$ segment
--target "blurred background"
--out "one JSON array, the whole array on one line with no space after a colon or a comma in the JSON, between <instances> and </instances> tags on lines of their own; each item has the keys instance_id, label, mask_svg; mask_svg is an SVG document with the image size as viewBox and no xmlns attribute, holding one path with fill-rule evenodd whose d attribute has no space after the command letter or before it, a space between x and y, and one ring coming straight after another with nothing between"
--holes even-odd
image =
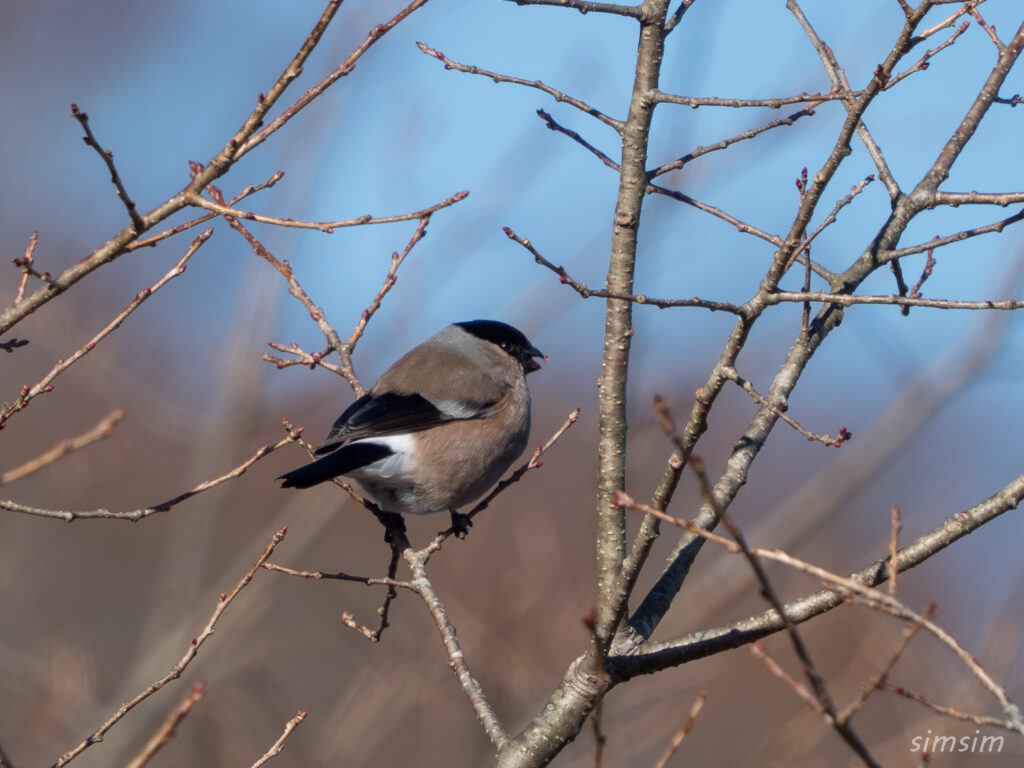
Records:
<instances>
[{"instance_id":1,"label":"blurred background","mask_svg":"<svg viewBox=\"0 0 1024 768\"><path fill-rule=\"evenodd\" d=\"M243 203L256 212L311 221L406 213L469 189L468 199L436 214L356 350L356 372L367 386L399 355L449 322L488 316L518 325L551 360L532 380L535 444L543 443L576 405L583 417L528 478L502 495L463 542L450 541L431 566L471 665L510 731L528 723L588 641L581 618L594 604L592 496L603 305L573 293L501 232L507 225L592 288L604 282L618 176L535 116L541 108L614 158L620 150L615 132L541 92L452 71L416 50L420 40L460 62L552 85L615 117L625 117L634 67L636 24L624 18L499 2L455 3L434 0L389 33L346 77L218 182L228 197L282 169L285 179ZM0 519L0 743L16 766L48 764L94 731L118 706L168 671L278 528L290 526L272 561L294 567L382 576L389 556L379 525L335 488L281 492L273 478L304 460L292 446L254 465L244 476L137 525L116 521L61 522L6 513ZM0 165L0 257L18 258L37 229L36 267L58 275L127 225L102 161L83 142L69 104L82 107L141 211L148 211L188 183L188 163L215 155L287 64L323 9L317 1L40 2L0 4ZM778 425L731 513L752 539L845 573L886 554L892 504L902 506L906 542L993 493L1020 473L1024 323L1008 315L857 306L817 354L790 401L790 414L815 433L851 429L855 440L835 451ZM0 466L10 469L125 407L115 435L1 491L4 498L49 509L132 509L153 505L227 471L281 436L284 416L316 443L352 395L331 372L261 362L270 340L319 351L323 336L281 278L220 220L188 268L4 428ZM151 698L75 762L84 767L127 762L195 681L207 680L208 692L153 764L251 765L299 708L310 712L275 765L486 765L492 750L448 667L433 623L417 601L402 593L379 646L340 625L343 610L372 625L383 590L258 573L179 682ZM816 715L743 649L619 687L604 701L605 765L652 765L702 690L709 700L676 761L700 765L840 765L854 758ZM769 98L830 89L814 50L782 3L696 2L668 42L661 89L685 95ZM900 579L901 597L916 608L937 600L939 619L1017 699L1022 699L1020 513L1009 513ZM832 101L811 117L695 161L661 182L772 233L785 234L799 201L794 179L821 166L846 113ZM630 493L648 498L670 452L649 407L660 392L683 420L734 322L703 310L636 307L630 400ZM770 264L773 247L693 208L655 196L646 199L636 292L745 302ZM996 60L992 41L975 23L954 45L875 103L866 120L899 182L911 189L961 119ZM179 259L194 232L124 256L21 322L10 334L32 342L0 359L6 401L84 343ZM252 225L251 229L296 275L342 336L347 336L416 226L408 222L323 233ZM860 607L844 607L805 626L805 637L838 702L847 703L892 653L903 627ZM745 563L707 548L657 638L720 625L765 609ZM940 249L926 298L1015 298L1023 234L1013 229ZM845 4L807 0L803 9L859 88L889 51L903 18L897 3L879 0ZM1024 177L1020 110L993 107L944 189L1013 192ZM975 726L942 719L914 703L877 693L854 725L886 765L916 764L913 736L974 734ZM651 167L792 112L661 106L655 115ZM962 710L999 713L946 648L917 637L892 680ZM864 249L890 211L885 189L875 181L815 243L814 258L842 270ZM279 109L329 71L401 2L347 2ZM739 372L764 392L800 328L799 305L767 312L739 360ZM725 390L698 450L715 474L756 408L744 392ZM967 205L918 217L901 246L999 220L1015 210ZM875 167L857 140L813 224ZM1024 748L1008 736L1001 755L943 755L942 765L1019 765ZM1019 24L1019 6L995 1L980 8L1006 39ZM585 729L558 764L589 766L594 737ZM813 580L771 571L787 599L817 588ZM700 498L687 477L670 511L689 517ZM447 523L436 517L408 521L413 542L423 542ZM651 585L676 537L666 532L639 588ZM795 675L800 671L784 637L765 644ZM0 294L13 301L21 271L0 270ZM881 269L862 292L894 293L892 275ZM904 260L908 283L917 279L926 256ZM908 65L948 36L945 31L905 59ZM1019 66L1002 93L1024 91Z\"/></svg>"}]
</instances>

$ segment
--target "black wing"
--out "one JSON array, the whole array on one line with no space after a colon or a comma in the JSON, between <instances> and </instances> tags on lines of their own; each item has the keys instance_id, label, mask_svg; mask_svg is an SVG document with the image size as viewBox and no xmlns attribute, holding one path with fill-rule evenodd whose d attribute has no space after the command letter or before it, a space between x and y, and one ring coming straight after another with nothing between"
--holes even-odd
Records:
<instances>
[{"instance_id":1,"label":"black wing","mask_svg":"<svg viewBox=\"0 0 1024 768\"><path fill-rule=\"evenodd\" d=\"M337 419L325 440L314 449L315 454L320 455L336 448L341 444L374 436L421 431L448 422L476 417L490 410L496 403L475 403L470 407L446 408L444 403L437 405L419 394L402 395L388 392L375 396L367 394L357 400Z\"/></svg>"}]
</instances>

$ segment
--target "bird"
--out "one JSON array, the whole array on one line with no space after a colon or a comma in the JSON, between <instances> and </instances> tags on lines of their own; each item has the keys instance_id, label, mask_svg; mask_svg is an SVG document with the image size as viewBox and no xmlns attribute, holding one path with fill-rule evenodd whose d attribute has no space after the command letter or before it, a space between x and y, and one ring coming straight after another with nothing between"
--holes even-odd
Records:
<instances>
[{"instance_id":1,"label":"bird","mask_svg":"<svg viewBox=\"0 0 1024 768\"><path fill-rule=\"evenodd\" d=\"M382 511L419 515L450 510L454 524L462 517L455 511L479 498L500 479L525 448L529 439L531 400L525 376L540 369L537 358L548 360L519 330L501 321L477 319L448 325L398 359L363 396L350 405L334 423L325 440L312 450L319 459L281 475L282 488L306 488L343 476L356 480Z\"/></svg>"}]
</instances>

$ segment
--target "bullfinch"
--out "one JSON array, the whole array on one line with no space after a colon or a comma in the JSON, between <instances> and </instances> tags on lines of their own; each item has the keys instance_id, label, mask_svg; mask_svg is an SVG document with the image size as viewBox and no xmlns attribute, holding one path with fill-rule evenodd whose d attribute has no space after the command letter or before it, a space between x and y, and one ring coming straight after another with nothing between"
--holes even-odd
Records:
<instances>
[{"instance_id":1,"label":"bullfinch","mask_svg":"<svg viewBox=\"0 0 1024 768\"><path fill-rule=\"evenodd\" d=\"M476 320L451 324L405 354L386 371L372 388L341 413L324 441L313 450L320 459L282 475L282 487L306 488L343 475L356 480L383 510L412 515L451 510L476 500L495 484L524 450L529 438L531 402L525 376L541 368L535 358L547 359L517 328L495 320Z\"/></svg>"}]
</instances>

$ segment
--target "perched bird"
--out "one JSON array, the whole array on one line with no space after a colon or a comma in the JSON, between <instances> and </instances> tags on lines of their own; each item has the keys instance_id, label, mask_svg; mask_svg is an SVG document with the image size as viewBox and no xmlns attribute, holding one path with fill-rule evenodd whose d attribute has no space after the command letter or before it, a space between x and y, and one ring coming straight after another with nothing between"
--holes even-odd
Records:
<instances>
[{"instance_id":1,"label":"perched bird","mask_svg":"<svg viewBox=\"0 0 1024 768\"><path fill-rule=\"evenodd\" d=\"M477 499L496 483L527 446L530 427L530 399L525 376L541 367L534 358L547 358L516 328L494 320L475 320L449 325L396 361L368 391L338 417L324 442L313 450L320 459L282 475L283 487L306 488L342 475L356 480L381 508L392 513L419 514L450 510L457 521L456 509Z\"/></svg>"}]
</instances>

